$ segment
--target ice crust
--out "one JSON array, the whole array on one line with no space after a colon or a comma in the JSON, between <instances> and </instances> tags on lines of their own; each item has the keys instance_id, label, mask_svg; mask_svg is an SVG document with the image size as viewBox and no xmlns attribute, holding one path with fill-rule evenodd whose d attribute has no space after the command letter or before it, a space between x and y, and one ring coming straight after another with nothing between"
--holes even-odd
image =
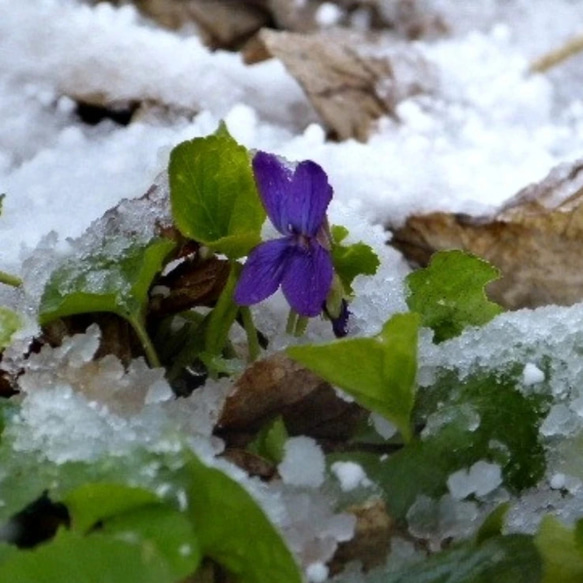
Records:
<instances>
[{"instance_id":1,"label":"ice crust","mask_svg":"<svg viewBox=\"0 0 583 583\"><path fill-rule=\"evenodd\" d=\"M175 399L161 369L150 369L142 359L134 360L126 370L114 356L93 360L100 338L99 327L91 325L86 332L69 338L58 348L44 346L39 354L31 356L19 381L24 397L18 414L4 434L16 453L36 453L50 461L60 464L73 461L96 462L109 456L128 456L139 447L154 452L173 452L187 445L204 461L219 468L244 485L257 500L280 530L303 565L319 572L315 565L325 564L333 555L339 542L348 541L353 535L356 519L351 515L336 512L332 496L318 491L324 480L324 455L313 439L305 437L291 438L288 443L288 455L280 468L285 481L270 486L249 477L242 470L215 456L223 451L224 443L212 435L224 400L231 387L231 381L209 382L187 399Z\"/></svg>"},{"instance_id":2,"label":"ice crust","mask_svg":"<svg viewBox=\"0 0 583 583\"><path fill-rule=\"evenodd\" d=\"M471 501L460 501L453 499L451 495L447 494L436 500L423 495L419 496L407 512L407 519L409 531L415 536L428 541L429 547L436 551L441 548L442 541L448 538L461 539L468 537L475 529L480 514L476 503Z\"/></svg>"}]
</instances>

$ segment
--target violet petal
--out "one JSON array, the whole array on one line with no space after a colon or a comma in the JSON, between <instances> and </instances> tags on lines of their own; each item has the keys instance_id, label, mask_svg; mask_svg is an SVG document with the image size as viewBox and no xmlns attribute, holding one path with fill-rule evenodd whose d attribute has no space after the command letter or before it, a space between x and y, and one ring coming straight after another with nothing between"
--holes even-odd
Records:
<instances>
[{"instance_id":1,"label":"violet petal","mask_svg":"<svg viewBox=\"0 0 583 583\"><path fill-rule=\"evenodd\" d=\"M278 288L282 280L283 275L287 268L288 258L293 255L294 247L289 238L281 238L262 243L252 250L244 266L234 294L234 301L240 305L250 305L260 302L274 293Z\"/></svg>"},{"instance_id":2,"label":"violet petal","mask_svg":"<svg viewBox=\"0 0 583 583\"><path fill-rule=\"evenodd\" d=\"M289 257L282 281L283 292L290 306L301 316L312 317L319 314L330 289L333 275L332 259L330 253L315 241L308 246L296 245Z\"/></svg>"},{"instance_id":3,"label":"violet petal","mask_svg":"<svg viewBox=\"0 0 583 583\"><path fill-rule=\"evenodd\" d=\"M340 314L335 318L331 318L332 326L334 335L338 338L345 337L348 333L348 321L350 313L348 309L348 305L345 299L342 299L341 303L341 307Z\"/></svg>"},{"instance_id":4,"label":"violet petal","mask_svg":"<svg viewBox=\"0 0 583 583\"><path fill-rule=\"evenodd\" d=\"M252 165L259 193L263 204L269 218L278 231L283 234L290 234L287 206L289 195L289 190L292 177L292 172L274 155L259 151L253 158Z\"/></svg>"},{"instance_id":5,"label":"violet petal","mask_svg":"<svg viewBox=\"0 0 583 583\"><path fill-rule=\"evenodd\" d=\"M328 182L328 178L324 170L317 164L308 160L298 164L292 179L287 200L286 217L296 233L300 233L307 236L315 236L325 220L326 211L333 195L333 190Z\"/></svg>"}]
</instances>

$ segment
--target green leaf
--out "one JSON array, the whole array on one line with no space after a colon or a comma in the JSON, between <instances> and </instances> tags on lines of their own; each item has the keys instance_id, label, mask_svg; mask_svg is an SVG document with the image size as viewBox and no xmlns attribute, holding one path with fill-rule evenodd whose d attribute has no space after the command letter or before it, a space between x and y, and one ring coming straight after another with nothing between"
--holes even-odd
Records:
<instances>
[{"instance_id":1,"label":"green leaf","mask_svg":"<svg viewBox=\"0 0 583 583\"><path fill-rule=\"evenodd\" d=\"M407 302L409 308L422 315L422 325L433 329L436 343L455 337L460 334L466 326L481 326L502 312L502 308L487 299L484 290L486 284L501 277L499 270L483 260L466 252L455 250L439 252L434 254L428 267L409 274L406 279L410 292Z\"/></svg>"},{"instance_id":2,"label":"green leaf","mask_svg":"<svg viewBox=\"0 0 583 583\"><path fill-rule=\"evenodd\" d=\"M517 534L492 538L477 546L468 544L432 556L426 560L388 575L383 579L383 583L539 583L541 579L541 560L531 536ZM563 579L556 579L554 583L563 583Z\"/></svg>"},{"instance_id":3,"label":"green leaf","mask_svg":"<svg viewBox=\"0 0 583 583\"><path fill-rule=\"evenodd\" d=\"M197 570L202 558L200 546L190 521L185 514L171 507L167 504L156 504L137 508L124 514L113 516L106 521L101 532L111 535L116 539L140 544L144 548L155 548L171 568L176 581L180 581Z\"/></svg>"},{"instance_id":4,"label":"green leaf","mask_svg":"<svg viewBox=\"0 0 583 583\"><path fill-rule=\"evenodd\" d=\"M283 460L285 445L289 435L282 417L278 416L263 426L254 439L247 447L249 451L266 459L278 465Z\"/></svg>"},{"instance_id":5,"label":"green leaf","mask_svg":"<svg viewBox=\"0 0 583 583\"><path fill-rule=\"evenodd\" d=\"M405 518L408 510L420 494L436 499L448 492L447 479L453 472L470 467L481 459L501 465L504 486L516 492L535 486L545 473L545 457L538 430L546 411L539 396L527 397L515 388L512 380L486 376L471 377L461 383L452 375L442 377L434 387L418 392L418 406L433 412L422 438L412 442L383 461L373 454L346 454L331 456L330 460L346 459L355 461L363 466L368 476L380 486L391 515L400 520Z\"/></svg>"},{"instance_id":6,"label":"green leaf","mask_svg":"<svg viewBox=\"0 0 583 583\"><path fill-rule=\"evenodd\" d=\"M18 314L9 309L4 307L0 307L0 349L3 349L10 344L13 334L22 326L22 319Z\"/></svg>"},{"instance_id":7,"label":"green leaf","mask_svg":"<svg viewBox=\"0 0 583 583\"><path fill-rule=\"evenodd\" d=\"M87 484L91 484L87 492L96 492L98 488L97 483L105 483L108 487L112 484L125 484L132 487L142 486L156 492L156 486L151 484L151 480L145 480L144 469L155 463L161 474L164 470L164 458L140 449L136 443L136 450L130 455L122 457L106 457L94 460L90 463L78 462L53 463L44 456L34 451L13 451L10 442L10 431L0 444L0 469L0 525L21 510L47 492L51 500L58 502L65 500L74 490L81 490ZM81 523L91 521L89 509L82 509ZM166 475L165 486L172 484L172 475ZM87 505L91 505L91 500L87 499ZM153 499L146 494L145 498ZM8 431L11 425L7 424Z\"/></svg>"},{"instance_id":8,"label":"green leaf","mask_svg":"<svg viewBox=\"0 0 583 583\"><path fill-rule=\"evenodd\" d=\"M340 243L348 236L348 231L345 227L339 226L332 226L331 231L333 241L331 250L334 268L342 283L345 290L348 294L353 294L352 283L356 275L374 275L380 264L379 258L374 252L371 247L361 242L346 246Z\"/></svg>"},{"instance_id":9,"label":"green leaf","mask_svg":"<svg viewBox=\"0 0 583 583\"><path fill-rule=\"evenodd\" d=\"M0 564L12 556L19 552L15 546L0 542Z\"/></svg>"},{"instance_id":10,"label":"green leaf","mask_svg":"<svg viewBox=\"0 0 583 583\"><path fill-rule=\"evenodd\" d=\"M275 527L270 523L261 509L244 488L218 469L207 467L195 458L186 466L192 481L187 493L189 500L188 510L201 543L204 555L212 558L232 573L239 583L263 583L267 580L283 583L300 583L303 579L292 555Z\"/></svg>"},{"instance_id":11,"label":"green leaf","mask_svg":"<svg viewBox=\"0 0 583 583\"><path fill-rule=\"evenodd\" d=\"M223 126L216 134L180 143L171 153L169 167L170 194L173 217L178 228L184 236L200 242L233 259L247 255L252 248L260 242L260 231L266 215L258 194L248 152L230 136Z\"/></svg>"},{"instance_id":12,"label":"green leaf","mask_svg":"<svg viewBox=\"0 0 583 583\"><path fill-rule=\"evenodd\" d=\"M334 244L339 244L346 239L349 234L349 230L345 227L341 225L332 225L330 230Z\"/></svg>"},{"instance_id":13,"label":"green leaf","mask_svg":"<svg viewBox=\"0 0 583 583\"><path fill-rule=\"evenodd\" d=\"M84 484L68 493L63 500L69 511L72 527L82 534L99 524L100 532L114 534L116 538L147 546L152 544L167 561L177 579L185 577L196 570L201 558L200 548L188 518L167 504L161 502L159 497L148 489L116 483L101 482Z\"/></svg>"},{"instance_id":14,"label":"green leaf","mask_svg":"<svg viewBox=\"0 0 583 583\"><path fill-rule=\"evenodd\" d=\"M384 326L380 334L372 338L361 338L341 340L329 344L317 345L294 346L287 349L288 355L328 381L347 392L359 403L365 407L384 416L398 427L405 440L409 440L412 434L410 420L415 398L417 362L417 350L419 319L417 313L395 314Z\"/></svg>"},{"instance_id":15,"label":"green leaf","mask_svg":"<svg viewBox=\"0 0 583 583\"><path fill-rule=\"evenodd\" d=\"M145 245L130 241L120 250L120 240L113 241L110 247L95 250L82 261L75 259L66 262L52 274L42 296L40 308L40 323L44 324L60 317L89 312L112 312L128 319L139 317L147 302L149 288L155 276L161 269L166 258L175 245L171 240L158 238Z\"/></svg>"},{"instance_id":16,"label":"green leaf","mask_svg":"<svg viewBox=\"0 0 583 583\"><path fill-rule=\"evenodd\" d=\"M86 537L74 532L62 531L50 542L36 547L32 550L21 551L8 556L0 565L0 581L20 583L53 583L73 580L86 583L177 583L171 566L153 545L147 543L122 541L118 538L97 533Z\"/></svg>"},{"instance_id":17,"label":"green leaf","mask_svg":"<svg viewBox=\"0 0 583 583\"><path fill-rule=\"evenodd\" d=\"M219 356L221 353L227 341L231 327L235 321L239 307L234 301L233 296L241 268L239 264L233 263L230 268L228 279L215 306L209 316L205 331L205 352L211 356Z\"/></svg>"},{"instance_id":18,"label":"green leaf","mask_svg":"<svg viewBox=\"0 0 583 583\"><path fill-rule=\"evenodd\" d=\"M510 505L508 502L499 505L488 515L481 525L476 536L476 540L478 543L482 543L491 538L501 535L504 524Z\"/></svg>"},{"instance_id":19,"label":"green leaf","mask_svg":"<svg viewBox=\"0 0 583 583\"><path fill-rule=\"evenodd\" d=\"M71 519L72 528L80 532L85 532L99 522L139 507L156 503L161 500L152 492L141 488L128 486L123 484L103 482L105 483L88 483L81 486L68 493L62 501L68 508Z\"/></svg>"},{"instance_id":20,"label":"green leaf","mask_svg":"<svg viewBox=\"0 0 583 583\"><path fill-rule=\"evenodd\" d=\"M535 542L543 559L543 569L544 575L542 583L580 583L583 579L583 555L581 546L578 544L574 530L565 526L555 516L547 515L542 520L535 538Z\"/></svg>"}]
</instances>

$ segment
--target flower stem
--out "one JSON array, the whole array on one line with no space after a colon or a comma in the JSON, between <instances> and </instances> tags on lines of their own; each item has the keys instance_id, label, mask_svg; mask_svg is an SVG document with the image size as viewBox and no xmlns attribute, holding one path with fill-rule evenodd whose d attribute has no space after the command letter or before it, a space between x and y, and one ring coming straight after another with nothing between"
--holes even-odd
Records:
<instances>
[{"instance_id":1,"label":"flower stem","mask_svg":"<svg viewBox=\"0 0 583 583\"><path fill-rule=\"evenodd\" d=\"M152 342L147 332L143 318L134 316L129 316L128 320L138 337L143 348L149 363L152 368L157 368L162 366Z\"/></svg>"},{"instance_id":2,"label":"flower stem","mask_svg":"<svg viewBox=\"0 0 583 583\"><path fill-rule=\"evenodd\" d=\"M21 278L7 273L3 271L0 271L0 283L2 283L14 287L20 287L23 283Z\"/></svg>"},{"instance_id":3,"label":"flower stem","mask_svg":"<svg viewBox=\"0 0 583 583\"><path fill-rule=\"evenodd\" d=\"M295 327L294 334L297 338L298 337L302 336L305 332L307 328L307 326L309 322L309 318L304 316L299 316L297 319Z\"/></svg>"},{"instance_id":4,"label":"flower stem","mask_svg":"<svg viewBox=\"0 0 583 583\"><path fill-rule=\"evenodd\" d=\"M296 322L297 324L298 314L292 309L290 309L287 320L286 327L286 333L289 335L295 335Z\"/></svg>"},{"instance_id":5,"label":"flower stem","mask_svg":"<svg viewBox=\"0 0 583 583\"><path fill-rule=\"evenodd\" d=\"M252 315L249 307L243 306L240 308L240 312L247 337L249 354L249 361L252 362L258 358L260 354L260 348L257 331L253 322Z\"/></svg>"}]
</instances>

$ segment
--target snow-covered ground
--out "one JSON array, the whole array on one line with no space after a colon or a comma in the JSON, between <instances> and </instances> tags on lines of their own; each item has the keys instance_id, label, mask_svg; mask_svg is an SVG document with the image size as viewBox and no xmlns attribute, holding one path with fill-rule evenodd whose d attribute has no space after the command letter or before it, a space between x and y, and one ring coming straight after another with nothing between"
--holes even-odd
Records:
<instances>
[{"instance_id":1,"label":"snow-covered ground","mask_svg":"<svg viewBox=\"0 0 583 583\"><path fill-rule=\"evenodd\" d=\"M441 210L479 214L494 208L528 184L543 178L555 164L583 157L583 102L583 57L577 57L546 75L528 74L531 61L580 31L582 2L574 0L476 0L472 2L425 0L449 23L452 32L440 40L415 42L436 75L431 93L404 100L398 107L399 122L381 118L367 143L327 141L317 116L300 88L276 60L246 67L238 54L207 50L192 32L174 33L161 30L127 6L117 9L106 3L93 7L76 0L0 0L0 192L6 194L0 225L0 269L21 275L32 264L42 279L43 258L36 245L58 249L67 238L80 236L90 223L122 199L141 196L167 164L169 151L181 141L213 132L222 118L235 138L248 147L278 153L292 160L313 159L325 168L336 193L330 208L332 222L346 225L355 241L361 239L374 246L384 261L376 277L357 282L353 334L373 334L391 313L404 308L402 280L408 269L398 252L384 246L387 236L380 225L399 224L415 212ZM549 344L561 350L565 365L554 370L557 395L567 394L583 373L574 364L583 334L581 307L549 308L503 316L482 331L472 331L438 348L422 342L420 381L429 382L436 366L470 367L507 361L532 363ZM96 453L82 440L93 439L97 447L124 448L120 441L107 445L109 423L102 412L85 407L65 386L72 376L60 378L59 398L32 397L23 414L20 447L44 447L56 459L87 459ZM175 112L151 113L125 127L106 121L92 128L76 117L73 96L104 92L119 101L137 96L173 107ZM133 439L154 439L163 433L164 418L148 412L124 426ZM570 432L581 426L581 408L562 406L546 426L547 435ZM67 401L82 421L71 449L56 433L64 428L47 423L48 419L72 420L59 409ZM257 317L266 331L279 330L283 312L282 298L274 297ZM544 505L538 493L526 498L512 512L518 529L525 515ZM146 390L154 391L159 377L133 370ZM284 529L291 516L276 506L270 512ZM49 380L36 370L25 374L25 386ZM334 541L346 538L346 523L332 528ZM19 301L11 291L2 290L0 298L13 305ZM317 322L308 331L311 338L327 335ZM80 350L91 359L92 331ZM556 469L564 479L565 463L558 459ZM167 406L163 415L185 416ZM526 336L533 341L528 351L521 342ZM54 364L63 355L44 355ZM532 367L525 372L525 387L531 379ZM60 242L45 237L54 230Z\"/></svg>"}]
</instances>

